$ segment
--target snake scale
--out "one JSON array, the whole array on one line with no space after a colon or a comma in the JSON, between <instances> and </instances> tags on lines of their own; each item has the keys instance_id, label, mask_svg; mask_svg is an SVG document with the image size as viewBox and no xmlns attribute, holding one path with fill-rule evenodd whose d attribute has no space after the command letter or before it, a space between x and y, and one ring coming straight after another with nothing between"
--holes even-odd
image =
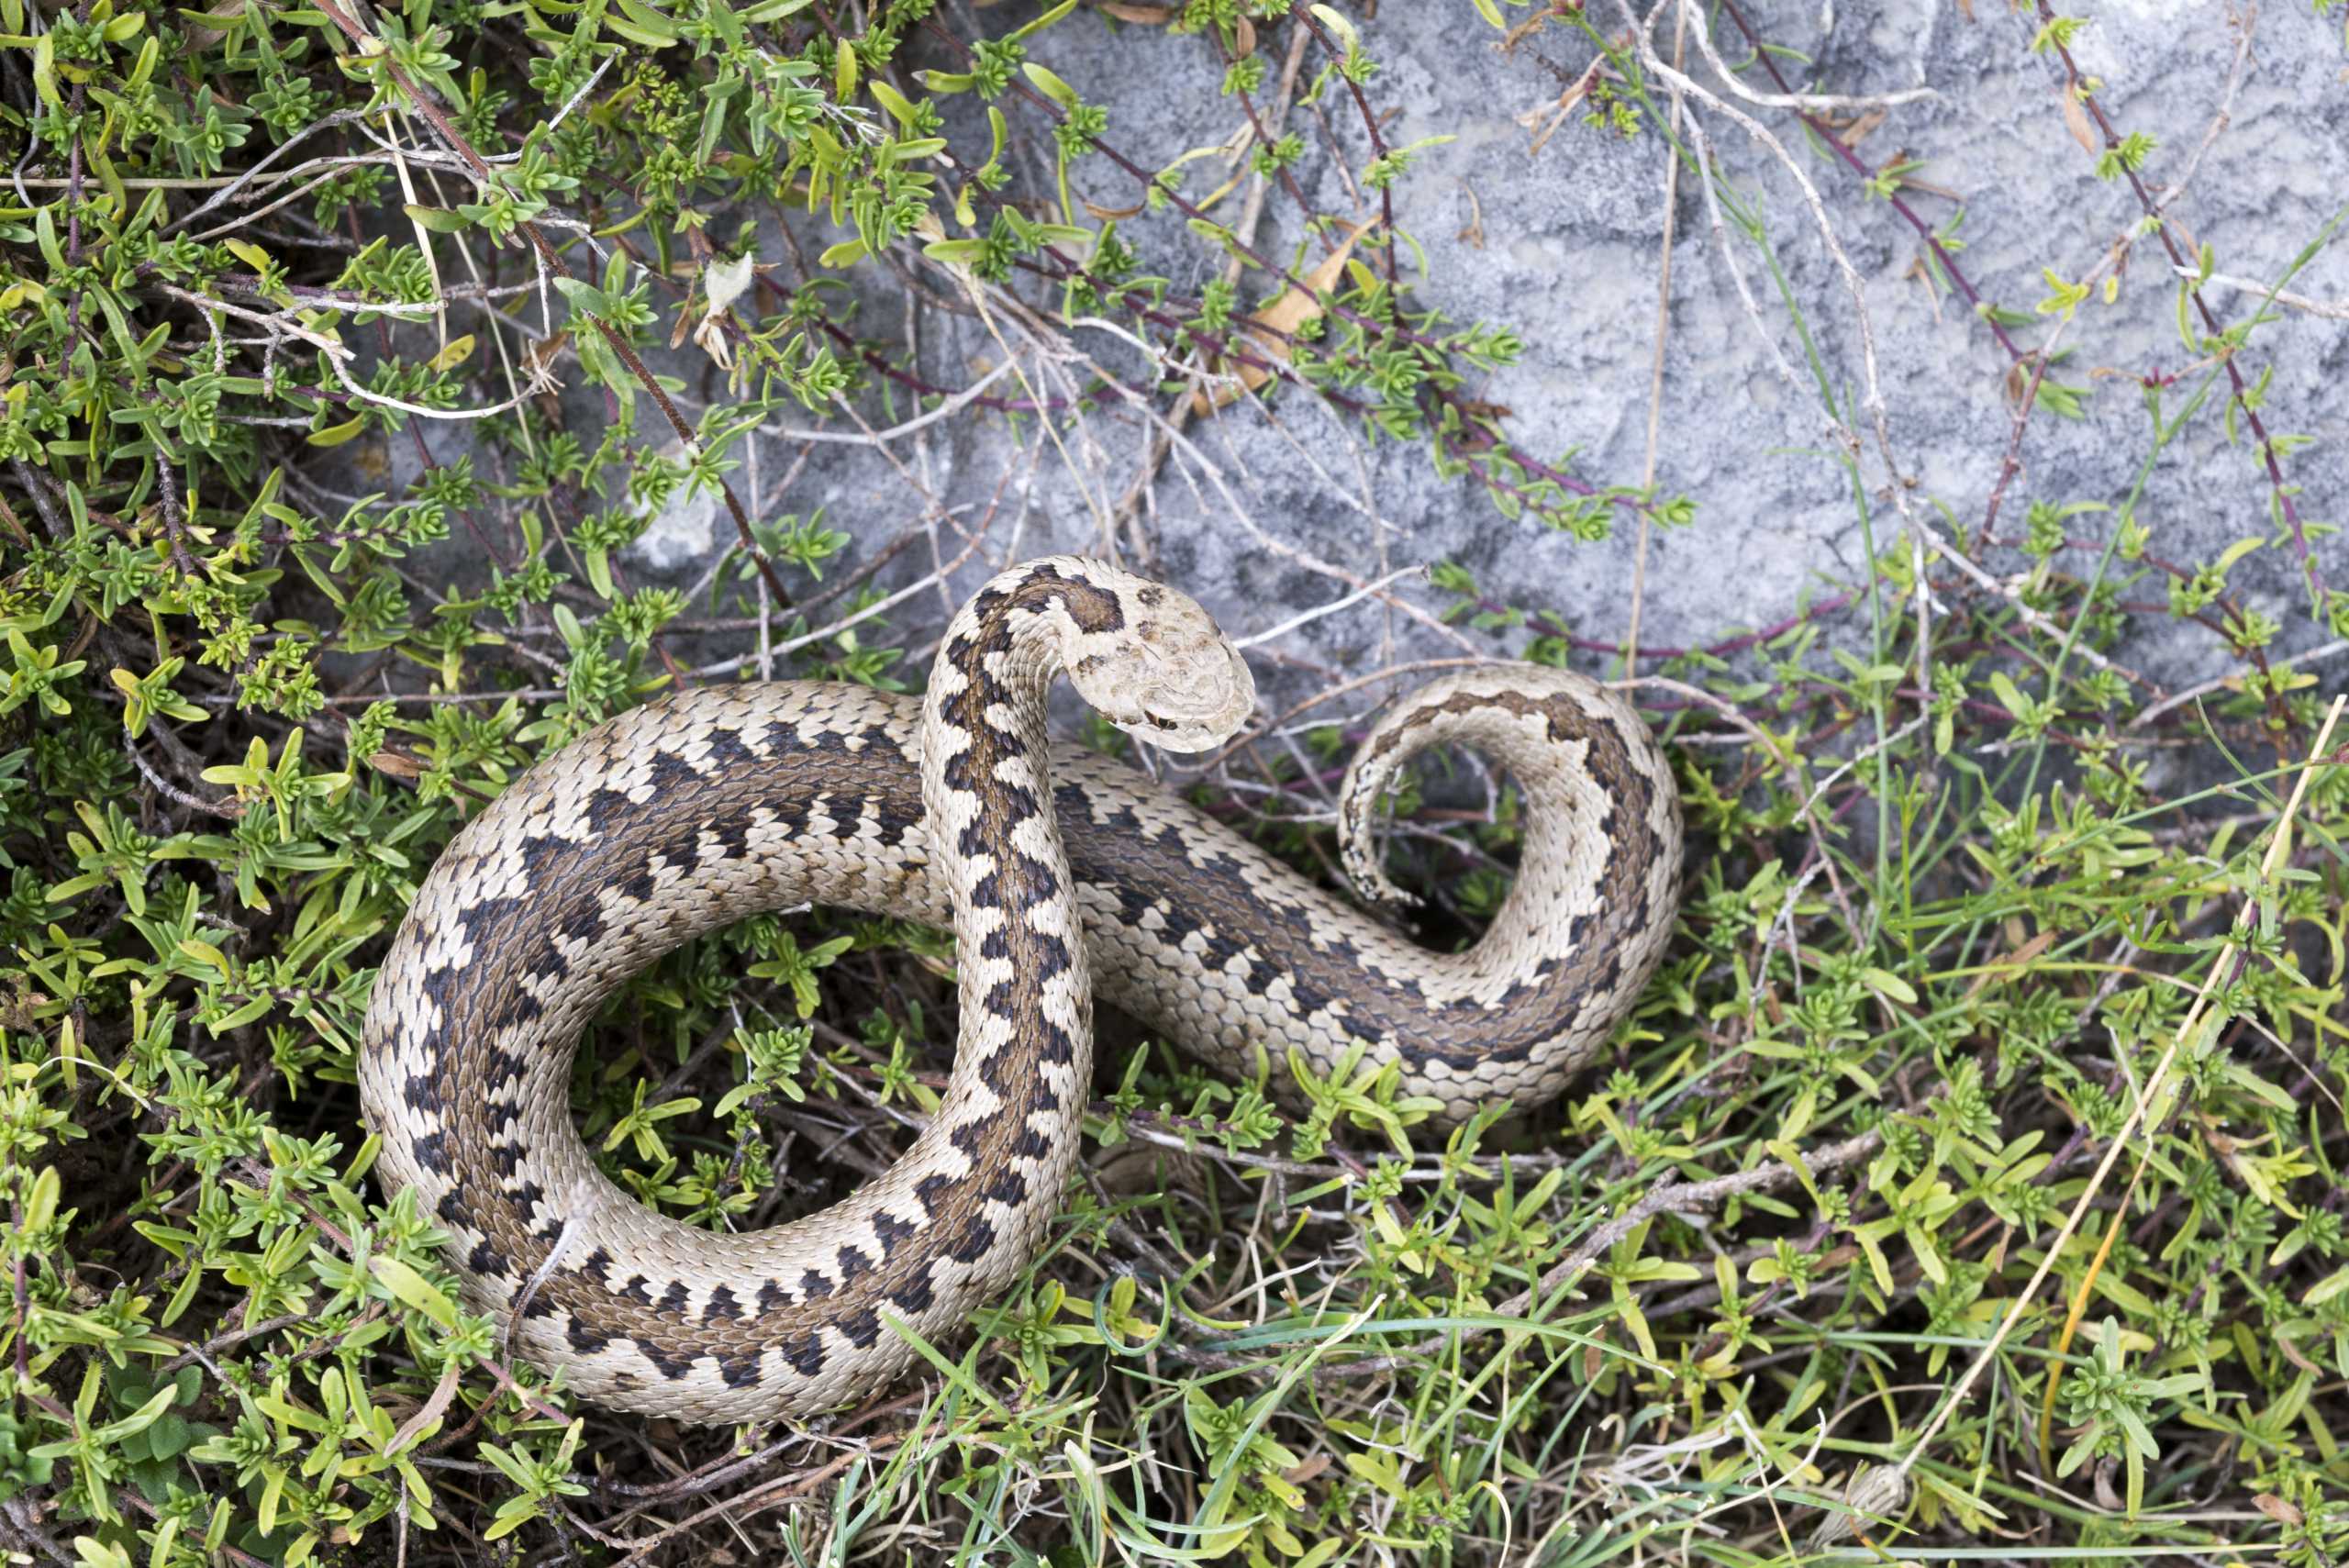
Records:
<instances>
[{"instance_id":1,"label":"snake scale","mask_svg":"<svg viewBox=\"0 0 2349 1568\"><path fill-rule=\"evenodd\" d=\"M1073 1167L1092 1070L1092 987L1207 1062L1245 1075L1261 1050L1329 1070L1358 1039L1457 1120L1486 1101L1550 1096L1598 1051L1656 965L1675 916L1682 825L1669 765L1630 705L1588 679L1541 666L1488 666L1442 679L1394 706L1360 746L1339 793L1347 873L1373 896L1399 896L1377 867L1370 817L1400 764L1431 744L1469 745L1508 769L1524 795L1520 871L1486 936L1466 952L1432 954L1344 904L1119 762L1046 741L1043 695L1057 672L1114 725L1171 750L1206 750L1239 729L1255 706L1248 668L1193 600L1097 562L1053 556L998 574L951 623L921 704L843 683L749 684L682 692L612 718L524 773L458 834L427 877L379 974L365 1026L359 1084L386 1182L446 1232L469 1306L506 1323L518 1350L601 1405L711 1423L820 1411L893 1381L913 1354L888 1318L934 1339L1008 1284L1031 1261ZM568 1089L577 1037L618 984L687 939L750 915L814 901L952 928L957 940L959 1045L941 1109L887 1172L826 1211L752 1234L717 1234L654 1213L597 1172L571 1119Z\"/></svg>"}]
</instances>

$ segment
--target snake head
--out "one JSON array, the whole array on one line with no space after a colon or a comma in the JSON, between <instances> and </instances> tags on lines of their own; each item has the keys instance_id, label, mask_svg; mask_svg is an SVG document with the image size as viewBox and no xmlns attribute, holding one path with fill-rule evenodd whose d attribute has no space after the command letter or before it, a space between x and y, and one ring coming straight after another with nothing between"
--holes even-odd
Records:
<instances>
[{"instance_id":1,"label":"snake head","mask_svg":"<svg viewBox=\"0 0 2349 1568\"><path fill-rule=\"evenodd\" d=\"M1114 726L1160 747L1181 752L1205 751L1224 743L1245 725L1255 709L1255 684L1244 660L1196 600L1162 584L1147 584L1124 595L1129 612L1114 630L1088 632L1069 668L1070 680L1081 695Z\"/></svg>"}]
</instances>

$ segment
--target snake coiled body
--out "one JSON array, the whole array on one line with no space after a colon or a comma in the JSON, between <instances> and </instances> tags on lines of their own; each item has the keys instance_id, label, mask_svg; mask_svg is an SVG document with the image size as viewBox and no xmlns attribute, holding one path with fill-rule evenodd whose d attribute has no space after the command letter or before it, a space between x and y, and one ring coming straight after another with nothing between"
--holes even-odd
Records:
<instances>
[{"instance_id":1,"label":"snake coiled body","mask_svg":"<svg viewBox=\"0 0 2349 1568\"><path fill-rule=\"evenodd\" d=\"M1052 557L996 577L949 628L922 704L846 684L787 682L693 690L618 716L521 776L455 839L426 881L377 980L360 1062L361 1090L386 1181L445 1231L470 1305L507 1321L518 1349L599 1404L702 1421L756 1420L823 1409L891 1381L913 1355L889 1318L929 1338L947 1332L1028 1266L1072 1168L1091 1069L1091 987L1197 1056L1241 1075L1294 1054L1327 1073L1358 1040L1455 1120L1494 1098L1530 1104L1554 1093L1601 1048L1658 962L1675 912L1681 817L1669 767L1637 714L1607 689L1563 671L1501 665L1444 679L1396 706L1361 745L1339 795L1348 873L1370 894L1392 896L1373 852L1370 817L1398 766L1430 744L1468 744L1506 767L1524 795L1520 871L1488 933L1465 953L1431 954L1330 895L1119 762L1046 743L1041 697L1056 667L1114 724L1180 750L1212 746L1247 719L1254 699L1245 666L1191 600L1096 562ZM961 1036L942 1108L887 1173L831 1208L768 1231L719 1235L655 1214L598 1173L570 1119L567 1088L577 1035L613 990L666 950L746 915L815 901L953 928Z\"/></svg>"}]
</instances>

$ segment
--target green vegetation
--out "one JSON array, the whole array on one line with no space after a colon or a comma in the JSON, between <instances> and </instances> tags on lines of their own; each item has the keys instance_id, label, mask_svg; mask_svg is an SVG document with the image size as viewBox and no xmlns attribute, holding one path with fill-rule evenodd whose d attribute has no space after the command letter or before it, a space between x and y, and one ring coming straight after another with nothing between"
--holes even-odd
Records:
<instances>
[{"instance_id":1,"label":"green vegetation","mask_svg":"<svg viewBox=\"0 0 2349 1568\"><path fill-rule=\"evenodd\" d=\"M1631 663L1680 768L1694 841L1684 929L1613 1056L1561 1103L1431 1138L1375 1063L1291 1096L1219 1081L1130 1031L1108 1039L1084 1176L1032 1276L904 1389L803 1429L702 1432L584 1408L456 1305L430 1224L371 1184L351 1060L375 965L431 858L515 774L605 717L679 684L777 674L913 685L923 612L880 584L940 537L764 504L748 432L778 420L852 433L925 417L1018 421L1047 447L1112 407L1199 418L1220 395L1328 402L1372 439L1414 443L1502 528L1729 525L1522 450L1470 377L1522 351L1516 331L1436 315L1392 206L1419 149L1385 140L1376 60L1343 9L1255 0L969 13L921 0L407 0L406 5L0 1L0 120L26 147L0 194L0 1191L1 1549L96 1568L263 1562L1235 1562L1260 1565L1932 1559L1969 1541L2021 1561L2256 1560L2326 1568L2349 1555L2349 773L2313 662L2275 651L2349 635L2349 601L2319 568L2332 530L2298 511L2251 349L2266 313L2223 328L2203 302L2210 252L2176 285L2185 369L2143 380L2143 477L2201 436L2273 523L2208 559L2169 560L2130 495L2006 495L1976 523L1902 494L1886 520L1856 434L1843 450L1869 573L1774 626L1635 658L1575 638L1573 605L1506 603L1456 565L1435 574L1446 619L1496 656ZM754 918L669 956L615 1002L573 1084L579 1123L619 1181L693 1224L763 1226L839 1196L934 1103L954 1028L939 935L819 912ZM1084 358L936 387L855 315L884 263L1000 311L1109 319L1164 356L1141 379ZM1152 170L1123 151L1112 83L1069 83L1029 56L1045 28L1117 26L1147 49L1208 50L1256 139L1228 187L1210 149ZM1462 938L1497 903L1516 841L1514 797L1465 813L1408 793L1397 871ZM1871 220L1889 208L2010 361L2018 423L2081 404L2007 337L2041 318L1979 299L1954 265L1963 213L1932 228L1907 203L1907 165L1865 170L1821 135L1817 176ZM1310 870L1331 862L1315 774L1348 751L1330 704L1327 728L1197 782L1195 796ZM1372 221L1327 219L1293 257L1253 250L1235 210L1315 157L1344 158ZM1590 58L1593 142L1677 135L1646 66L1563 6L1544 20ZM623 551L663 504L710 495L738 539L692 592L631 582ZM2096 115L2099 174L2130 187L2168 150L2105 121L2049 13L2038 42ZM2172 691L2132 666L2132 633L2196 639L2211 679ZM318 448L379 474L395 450L422 468L397 494L337 494ZM2306 589L2288 626L2232 581L2271 558ZM1734 248L1776 269L1768 226L1721 183ZM1801 392L1839 425L1865 405L1813 357ZM566 423L553 382L609 395L600 424ZM2098 282L2049 275L2057 334ZM1341 132L1312 150L1284 117L1307 105ZM823 248L773 262L786 215ZM1129 234L1157 212L1169 253L1146 261Z\"/></svg>"}]
</instances>

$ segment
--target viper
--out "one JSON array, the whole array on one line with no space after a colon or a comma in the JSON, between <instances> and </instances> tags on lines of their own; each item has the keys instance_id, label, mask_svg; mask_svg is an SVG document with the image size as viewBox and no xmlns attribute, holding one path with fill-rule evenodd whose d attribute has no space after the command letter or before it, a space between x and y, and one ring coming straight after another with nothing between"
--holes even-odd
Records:
<instances>
[{"instance_id":1,"label":"viper","mask_svg":"<svg viewBox=\"0 0 2349 1568\"><path fill-rule=\"evenodd\" d=\"M1463 952L1429 952L1109 757L1048 742L1044 696L1059 672L1111 724L1152 745L1197 752L1225 742L1254 714L1254 684L1241 657L1186 595L1097 562L1052 556L996 575L951 622L919 702L843 683L752 683L679 692L606 721L518 777L457 835L427 876L375 981L358 1073L384 1179L443 1231L468 1305L500 1319L520 1351L598 1404L704 1422L753 1421L821 1411L892 1382L914 1354L906 1334L945 1335L1030 1266L1074 1167L1091 1076L1093 989L1208 1062L1245 1075L1263 1056L1330 1073L1359 1048L1453 1122L1496 1099L1527 1106L1554 1094L1603 1049L1658 963L1675 915L1682 820L1668 762L1630 704L1594 681L1552 667L1493 664L1445 678L1397 703L1361 741L1336 797L1347 874L1375 902L1401 899L1379 867L1372 817L1402 764L1432 745L1470 747L1508 771L1523 801L1519 871L1486 933ZM617 988L666 951L745 916L815 902L952 928L956 940L958 1045L939 1110L884 1174L822 1212L747 1235L708 1231L655 1213L599 1172L571 1119L568 1089L578 1035Z\"/></svg>"}]
</instances>

